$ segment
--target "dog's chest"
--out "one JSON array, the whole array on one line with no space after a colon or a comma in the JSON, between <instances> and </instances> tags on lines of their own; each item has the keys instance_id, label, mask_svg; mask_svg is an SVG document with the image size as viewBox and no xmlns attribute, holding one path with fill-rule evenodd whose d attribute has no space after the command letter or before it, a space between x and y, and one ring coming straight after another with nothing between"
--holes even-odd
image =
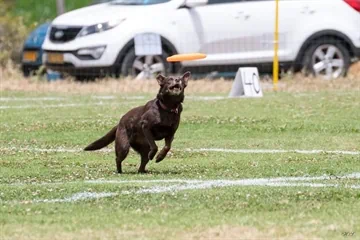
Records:
<instances>
[{"instance_id":1,"label":"dog's chest","mask_svg":"<svg viewBox=\"0 0 360 240\"><path fill-rule=\"evenodd\" d=\"M175 130L177 123L175 122L171 122L173 123L166 124L162 123L154 125L151 129L151 131L156 141L157 140L161 140L169 136L173 135L176 129Z\"/></svg>"}]
</instances>

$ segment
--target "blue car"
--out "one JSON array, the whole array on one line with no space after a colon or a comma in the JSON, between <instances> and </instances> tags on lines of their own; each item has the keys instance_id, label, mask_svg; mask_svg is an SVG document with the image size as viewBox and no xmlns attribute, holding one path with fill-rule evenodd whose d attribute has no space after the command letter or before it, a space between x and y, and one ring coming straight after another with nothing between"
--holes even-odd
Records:
<instances>
[{"instance_id":1,"label":"blue car","mask_svg":"<svg viewBox=\"0 0 360 240\"><path fill-rule=\"evenodd\" d=\"M24 44L22 53L21 68L23 73L26 77L37 72L43 63L43 53L42 46L46 36L48 30L50 26L50 23L44 23L31 32ZM60 73L50 72L43 69L42 75L46 73L48 80L54 80L60 77Z\"/></svg>"},{"instance_id":2,"label":"blue car","mask_svg":"<svg viewBox=\"0 0 360 240\"><path fill-rule=\"evenodd\" d=\"M45 39L46 34L48 29L50 25L50 23L45 23L36 28L34 31L32 31L26 40L23 47L22 58L22 71L24 75L24 76L28 76L32 73L38 70L42 64L42 58L43 54L42 45Z\"/></svg>"}]
</instances>

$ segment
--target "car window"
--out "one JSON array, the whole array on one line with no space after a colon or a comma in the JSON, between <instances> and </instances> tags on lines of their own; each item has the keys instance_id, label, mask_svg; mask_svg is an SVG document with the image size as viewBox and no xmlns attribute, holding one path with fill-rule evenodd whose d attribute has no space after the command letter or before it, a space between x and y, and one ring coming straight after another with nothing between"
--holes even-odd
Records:
<instances>
[{"instance_id":1,"label":"car window","mask_svg":"<svg viewBox=\"0 0 360 240\"><path fill-rule=\"evenodd\" d=\"M158 4L168 2L172 0L114 0L109 3L116 5L147 5Z\"/></svg>"},{"instance_id":2,"label":"car window","mask_svg":"<svg viewBox=\"0 0 360 240\"><path fill-rule=\"evenodd\" d=\"M231 3L242 2L245 0L208 0L208 4L220 4Z\"/></svg>"}]
</instances>

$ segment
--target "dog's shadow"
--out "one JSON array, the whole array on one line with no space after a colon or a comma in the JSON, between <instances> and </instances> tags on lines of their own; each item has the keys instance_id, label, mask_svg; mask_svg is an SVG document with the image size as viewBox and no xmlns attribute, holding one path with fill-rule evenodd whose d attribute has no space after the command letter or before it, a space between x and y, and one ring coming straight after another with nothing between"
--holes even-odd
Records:
<instances>
[{"instance_id":1,"label":"dog's shadow","mask_svg":"<svg viewBox=\"0 0 360 240\"><path fill-rule=\"evenodd\" d=\"M117 175L120 175L118 176L125 175L143 175L145 176L150 175L148 176L155 175L180 175L184 173L183 171L173 170L149 170L145 173L138 173L138 171L136 170L129 170L127 171L123 171L123 173Z\"/></svg>"}]
</instances>

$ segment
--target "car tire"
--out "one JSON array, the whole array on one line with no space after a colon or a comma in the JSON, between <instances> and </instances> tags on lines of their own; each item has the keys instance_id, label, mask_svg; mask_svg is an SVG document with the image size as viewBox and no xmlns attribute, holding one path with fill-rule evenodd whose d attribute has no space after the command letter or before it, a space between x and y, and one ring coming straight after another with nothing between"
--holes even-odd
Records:
<instances>
[{"instance_id":1,"label":"car tire","mask_svg":"<svg viewBox=\"0 0 360 240\"><path fill-rule=\"evenodd\" d=\"M83 82L92 82L96 80L96 76L92 76L80 75L74 75L76 81Z\"/></svg>"},{"instance_id":2,"label":"car tire","mask_svg":"<svg viewBox=\"0 0 360 240\"><path fill-rule=\"evenodd\" d=\"M302 65L304 69L306 74L311 74L317 77L321 77L325 79L335 79L341 77L346 76L348 70L351 63L351 59L350 54L346 47L337 39L325 38L316 40L312 45L310 45L305 52Z\"/></svg>"},{"instance_id":3,"label":"car tire","mask_svg":"<svg viewBox=\"0 0 360 240\"><path fill-rule=\"evenodd\" d=\"M165 59L169 56L164 50L162 55L148 56L136 56L134 47L127 52L121 65L121 76L130 76L136 79L149 79L155 77L160 73L165 75L171 72L171 65Z\"/></svg>"},{"instance_id":4,"label":"car tire","mask_svg":"<svg viewBox=\"0 0 360 240\"><path fill-rule=\"evenodd\" d=\"M22 71L24 77L29 77L31 73L31 69L24 67L23 66Z\"/></svg>"}]
</instances>

